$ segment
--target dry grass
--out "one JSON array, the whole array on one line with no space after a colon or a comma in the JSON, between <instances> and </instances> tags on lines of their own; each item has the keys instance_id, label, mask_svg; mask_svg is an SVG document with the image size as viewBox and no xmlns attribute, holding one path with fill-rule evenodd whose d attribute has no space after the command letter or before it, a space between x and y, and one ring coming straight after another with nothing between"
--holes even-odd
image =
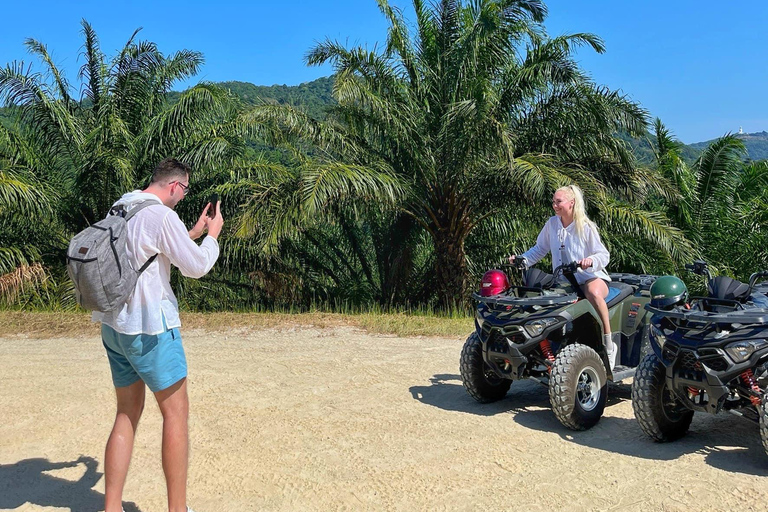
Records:
<instances>
[{"instance_id":1,"label":"dry grass","mask_svg":"<svg viewBox=\"0 0 768 512\"><path fill-rule=\"evenodd\" d=\"M297 327L332 328L342 326L357 327L371 333L405 336L442 336L447 337L468 335L472 328L472 319L467 317L460 318L398 313L373 313L347 314L313 312L303 313L182 313L182 322L185 329L198 329L213 332L222 332L234 329L257 330L290 326ZM99 324L90 322L90 314L80 313L0 311L0 337L23 336L42 338L99 336Z\"/></svg>"},{"instance_id":2,"label":"dry grass","mask_svg":"<svg viewBox=\"0 0 768 512\"><path fill-rule=\"evenodd\" d=\"M90 314L80 313L45 312L35 312L1 311L0 316L0 337L6 337L18 335L23 335L38 338L73 337L90 335L97 336L99 332L99 326L90 321Z\"/></svg>"},{"instance_id":3,"label":"dry grass","mask_svg":"<svg viewBox=\"0 0 768 512\"><path fill-rule=\"evenodd\" d=\"M30 266L26 265L22 265L10 272L0 276L0 296L8 303L13 303L21 292L22 292L28 287L37 285L43 282L46 277L45 271L40 263L36 263Z\"/></svg>"}]
</instances>

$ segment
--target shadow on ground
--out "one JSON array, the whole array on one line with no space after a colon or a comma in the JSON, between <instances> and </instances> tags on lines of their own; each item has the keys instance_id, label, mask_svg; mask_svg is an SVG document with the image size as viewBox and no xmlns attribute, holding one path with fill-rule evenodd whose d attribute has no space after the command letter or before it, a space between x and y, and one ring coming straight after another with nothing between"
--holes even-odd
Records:
<instances>
[{"instance_id":1,"label":"shadow on ground","mask_svg":"<svg viewBox=\"0 0 768 512\"><path fill-rule=\"evenodd\" d=\"M0 465L0 510L15 509L27 503L45 507L62 508L80 512L98 512L104 509L104 495L92 489L103 475L97 471L98 461L91 457L82 456L76 460L69 462L54 462L41 458L26 459L12 464ZM46 472L50 471L75 467L81 464L85 466L86 471L78 481L73 481L51 475ZM134 503L126 502L123 507L126 512L142 512Z\"/></svg>"},{"instance_id":2,"label":"shadow on ground","mask_svg":"<svg viewBox=\"0 0 768 512\"><path fill-rule=\"evenodd\" d=\"M502 413L511 413L511 418L520 425L534 430L557 433L564 440L585 446L619 454L655 460L673 460L690 453L703 454L707 463L722 470L760 476L768 476L768 456L762 446L757 425L750 421L723 414L715 415L696 414L688 434L680 440L670 443L655 443L644 434L634 418L623 418L611 416L610 407L631 400L631 386L626 384L610 384L605 414L598 424L588 431L578 432L566 429L551 412L547 388L533 381L514 381L506 398L490 404L481 404L472 399L463 388L460 375L448 374L438 374L431 377L429 386L414 386L409 389L413 398L425 404L447 410L486 416L491 416Z\"/></svg>"},{"instance_id":3,"label":"shadow on ground","mask_svg":"<svg viewBox=\"0 0 768 512\"><path fill-rule=\"evenodd\" d=\"M549 408L550 406L547 387L531 380L519 381L513 383L505 399L489 404L480 404L468 395L461 383L461 375L447 374L436 374L430 380L431 384L427 386L412 386L409 390L413 398L423 403L446 410L470 413L487 416L514 411L521 407L535 406ZM631 387L623 384L610 384L606 406L611 406L631 399Z\"/></svg>"}]
</instances>

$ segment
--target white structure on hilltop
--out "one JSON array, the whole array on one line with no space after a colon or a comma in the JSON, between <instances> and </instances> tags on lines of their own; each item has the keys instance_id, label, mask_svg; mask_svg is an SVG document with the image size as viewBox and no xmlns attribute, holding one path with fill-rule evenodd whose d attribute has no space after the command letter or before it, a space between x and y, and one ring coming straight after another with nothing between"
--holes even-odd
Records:
<instances>
[{"instance_id":1,"label":"white structure on hilltop","mask_svg":"<svg viewBox=\"0 0 768 512\"><path fill-rule=\"evenodd\" d=\"M740 125L739 132L737 133L742 134L743 134L743 130L741 126Z\"/></svg>"}]
</instances>

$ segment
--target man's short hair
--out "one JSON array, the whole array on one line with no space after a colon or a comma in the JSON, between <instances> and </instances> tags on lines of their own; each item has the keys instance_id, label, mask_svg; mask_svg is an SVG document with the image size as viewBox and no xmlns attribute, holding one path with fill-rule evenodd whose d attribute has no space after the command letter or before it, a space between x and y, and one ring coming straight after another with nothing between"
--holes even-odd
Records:
<instances>
[{"instance_id":1,"label":"man's short hair","mask_svg":"<svg viewBox=\"0 0 768 512\"><path fill-rule=\"evenodd\" d=\"M191 172L191 167L188 165L174 158L166 158L157 165L153 172L151 183L169 183L175 180L183 179L189 176Z\"/></svg>"}]
</instances>

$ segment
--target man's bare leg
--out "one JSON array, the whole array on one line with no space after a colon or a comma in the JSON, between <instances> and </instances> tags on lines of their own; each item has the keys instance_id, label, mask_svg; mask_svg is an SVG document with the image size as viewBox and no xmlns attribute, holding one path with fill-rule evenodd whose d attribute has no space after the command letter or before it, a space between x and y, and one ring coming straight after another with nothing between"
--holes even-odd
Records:
<instances>
[{"instance_id":1,"label":"man's bare leg","mask_svg":"<svg viewBox=\"0 0 768 512\"><path fill-rule=\"evenodd\" d=\"M186 494L188 463L188 420L189 404L187 390L186 377L175 384L155 394L163 419L162 454L162 462L167 485L168 503L169 512L186 512Z\"/></svg>"},{"instance_id":2,"label":"man's bare leg","mask_svg":"<svg viewBox=\"0 0 768 512\"><path fill-rule=\"evenodd\" d=\"M117 406L117 411L114 425L106 446L105 455L105 512L122 512L122 494L131 458L135 435L145 402L145 385L143 381L139 380L129 386L116 388Z\"/></svg>"}]
</instances>

